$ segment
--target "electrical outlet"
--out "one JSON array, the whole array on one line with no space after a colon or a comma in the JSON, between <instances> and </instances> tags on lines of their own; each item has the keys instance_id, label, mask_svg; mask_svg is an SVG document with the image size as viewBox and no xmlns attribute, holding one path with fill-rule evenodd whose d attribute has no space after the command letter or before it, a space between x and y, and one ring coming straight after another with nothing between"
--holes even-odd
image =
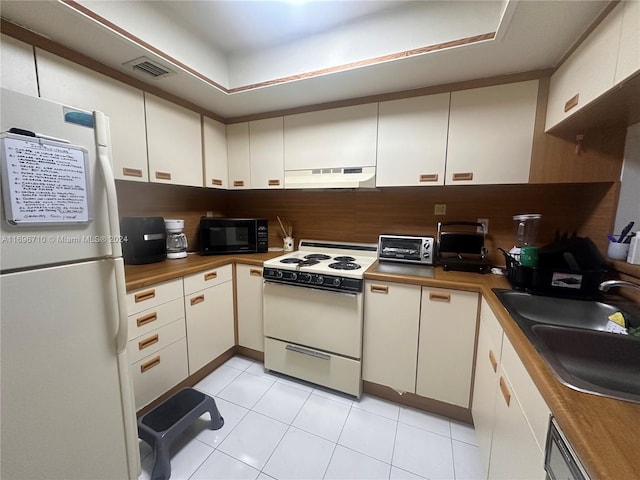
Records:
<instances>
[{"instance_id":1,"label":"electrical outlet","mask_svg":"<svg viewBox=\"0 0 640 480\"><path fill-rule=\"evenodd\" d=\"M484 233L487 234L488 234L489 230L488 231L489 221L488 219L478 218L476 223L480 223L484 225ZM482 228L483 227L478 226L477 229L477 233L483 233Z\"/></svg>"},{"instance_id":2,"label":"electrical outlet","mask_svg":"<svg viewBox=\"0 0 640 480\"><path fill-rule=\"evenodd\" d=\"M446 215L446 204L435 204L434 207L434 215Z\"/></svg>"}]
</instances>

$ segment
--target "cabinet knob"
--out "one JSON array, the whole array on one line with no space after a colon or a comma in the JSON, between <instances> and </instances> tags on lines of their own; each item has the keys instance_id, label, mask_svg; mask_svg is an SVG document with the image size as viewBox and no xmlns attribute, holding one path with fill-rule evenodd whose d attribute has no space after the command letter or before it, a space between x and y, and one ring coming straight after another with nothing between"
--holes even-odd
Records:
<instances>
[{"instance_id":1,"label":"cabinet knob","mask_svg":"<svg viewBox=\"0 0 640 480\"><path fill-rule=\"evenodd\" d=\"M157 320L157 312L153 312L142 317L138 317L136 321L138 327L140 327L147 324Z\"/></svg>"},{"instance_id":2,"label":"cabinet knob","mask_svg":"<svg viewBox=\"0 0 640 480\"><path fill-rule=\"evenodd\" d=\"M211 180L211 184L217 186L222 186L223 183L221 179L215 179L215 178Z\"/></svg>"},{"instance_id":3,"label":"cabinet knob","mask_svg":"<svg viewBox=\"0 0 640 480\"><path fill-rule=\"evenodd\" d=\"M261 277L262 275L262 271L259 269L250 269L250 275L253 276L257 276Z\"/></svg>"},{"instance_id":4,"label":"cabinet knob","mask_svg":"<svg viewBox=\"0 0 640 480\"><path fill-rule=\"evenodd\" d=\"M143 175L142 170L138 169L128 168L124 168L123 167L122 172L124 176L139 177L141 178Z\"/></svg>"},{"instance_id":5,"label":"cabinet knob","mask_svg":"<svg viewBox=\"0 0 640 480\"><path fill-rule=\"evenodd\" d=\"M135 303L139 303L144 301L149 300L155 297L155 289L145 291L134 295Z\"/></svg>"},{"instance_id":6,"label":"cabinet knob","mask_svg":"<svg viewBox=\"0 0 640 480\"><path fill-rule=\"evenodd\" d=\"M473 172L461 172L459 173L453 173L452 178L453 181L469 181L473 180Z\"/></svg>"},{"instance_id":7,"label":"cabinet knob","mask_svg":"<svg viewBox=\"0 0 640 480\"><path fill-rule=\"evenodd\" d=\"M419 182L434 182L438 181L438 174L421 174L419 178Z\"/></svg>"},{"instance_id":8,"label":"cabinet knob","mask_svg":"<svg viewBox=\"0 0 640 480\"><path fill-rule=\"evenodd\" d=\"M451 298L450 294L431 292L429 292L429 300L432 301L440 301L450 303L451 299Z\"/></svg>"},{"instance_id":9,"label":"cabinet knob","mask_svg":"<svg viewBox=\"0 0 640 480\"><path fill-rule=\"evenodd\" d=\"M489 352L489 360L493 370L495 371L493 372L497 372L497 362L493 353L490 349Z\"/></svg>"},{"instance_id":10,"label":"cabinet knob","mask_svg":"<svg viewBox=\"0 0 640 480\"><path fill-rule=\"evenodd\" d=\"M204 279L205 281L209 281L214 279L217 278L217 272L213 271L215 272L209 272L205 274L204 275Z\"/></svg>"},{"instance_id":11,"label":"cabinet knob","mask_svg":"<svg viewBox=\"0 0 640 480\"><path fill-rule=\"evenodd\" d=\"M142 340L138 342L139 348L139 350L142 350L156 343L158 343L159 340L159 336L160 335L156 334L146 339Z\"/></svg>"},{"instance_id":12,"label":"cabinet knob","mask_svg":"<svg viewBox=\"0 0 640 480\"><path fill-rule=\"evenodd\" d=\"M236 187L244 187L244 181L239 180L235 180L234 182L233 180L233 186Z\"/></svg>"},{"instance_id":13,"label":"cabinet knob","mask_svg":"<svg viewBox=\"0 0 640 480\"><path fill-rule=\"evenodd\" d=\"M154 367L160 364L160 356L155 357L149 361L141 365L140 368L141 373L144 373Z\"/></svg>"},{"instance_id":14,"label":"cabinet knob","mask_svg":"<svg viewBox=\"0 0 640 480\"><path fill-rule=\"evenodd\" d=\"M205 298L205 296L203 295L199 295L195 297L193 297L190 301L190 305L193 306L198 304L204 302Z\"/></svg>"},{"instance_id":15,"label":"cabinet knob","mask_svg":"<svg viewBox=\"0 0 640 480\"><path fill-rule=\"evenodd\" d=\"M564 112L567 112L577 106L579 102L579 94L575 95L565 102L564 108Z\"/></svg>"},{"instance_id":16,"label":"cabinet knob","mask_svg":"<svg viewBox=\"0 0 640 480\"><path fill-rule=\"evenodd\" d=\"M510 406L510 402L511 394L507 385L506 382L502 376L500 376L499 383L500 389L502 393L504 399L507 406Z\"/></svg>"},{"instance_id":17,"label":"cabinet knob","mask_svg":"<svg viewBox=\"0 0 640 480\"><path fill-rule=\"evenodd\" d=\"M171 180L171 173L165 172L156 171L155 173L155 177L156 179L165 180Z\"/></svg>"},{"instance_id":18,"label":"cabinet knob","mask_svg":"<svg viewBox=\"0 0 640 480\"><path fill-rule=\"evenodd\" d=\"M370 287L370 291L373 293L379 293L388 294L388 286L382 285L378 285L372 284Z\"/></svg>"}]
</instances>

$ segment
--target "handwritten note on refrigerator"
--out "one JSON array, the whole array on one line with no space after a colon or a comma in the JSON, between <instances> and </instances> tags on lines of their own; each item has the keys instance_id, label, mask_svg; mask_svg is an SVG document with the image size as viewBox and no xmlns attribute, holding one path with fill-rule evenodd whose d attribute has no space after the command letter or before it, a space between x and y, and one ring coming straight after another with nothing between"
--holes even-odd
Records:
<instances>
[{"instance_id":1,"label":"handwritten note on refrigerator","mask_svg":"<svg viewBox=\"0 0 640 480\"><path fill-rule=\"evenodd\" d=\"M87 150L82 147L36 138L3 134L2 140L3 182L5 213L7 220L11 223L17 225L85 223L91 221L88 188Z\"/></svg>"}]
</instances>

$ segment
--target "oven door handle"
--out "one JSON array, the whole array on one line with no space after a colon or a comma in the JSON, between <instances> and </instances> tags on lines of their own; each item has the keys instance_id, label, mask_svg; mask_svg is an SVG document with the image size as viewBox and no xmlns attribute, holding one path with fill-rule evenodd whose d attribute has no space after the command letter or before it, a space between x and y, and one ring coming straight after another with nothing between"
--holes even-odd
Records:
<instances>
[{"instance_id":1,"label":"oven door handle","mask_svg":"<svg viewBox=\"0 0 640 480\"><path fill-rule=\"evenodd\" d=\"M306 349L295 345L287 344L285 348L290 351L310 356L324 360L330 360L330 355L326 354L316 351Z\"/></svg>"}]
</instances>

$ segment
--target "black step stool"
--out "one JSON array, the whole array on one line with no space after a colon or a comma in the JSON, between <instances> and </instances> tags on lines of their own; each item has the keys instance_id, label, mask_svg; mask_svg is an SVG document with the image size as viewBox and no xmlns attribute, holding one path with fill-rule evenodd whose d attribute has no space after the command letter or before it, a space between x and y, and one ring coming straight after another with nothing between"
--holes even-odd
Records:
<instances>
[{"instance_id":1,"label":"black step stool","mask_svg":"<svg viewBox=\"0 0 640 480\"><path fill-rule=\"evenodd\" d=\"M192 388L185 388L138 419L138 436L153 448L154 462L150 480L167 480L171 477L170 450L172 442L203 414L209 412L211 420L210 430L219 430L224 424L224 420L220 414L213 398Z\"/></svg>"}]
</instances>

